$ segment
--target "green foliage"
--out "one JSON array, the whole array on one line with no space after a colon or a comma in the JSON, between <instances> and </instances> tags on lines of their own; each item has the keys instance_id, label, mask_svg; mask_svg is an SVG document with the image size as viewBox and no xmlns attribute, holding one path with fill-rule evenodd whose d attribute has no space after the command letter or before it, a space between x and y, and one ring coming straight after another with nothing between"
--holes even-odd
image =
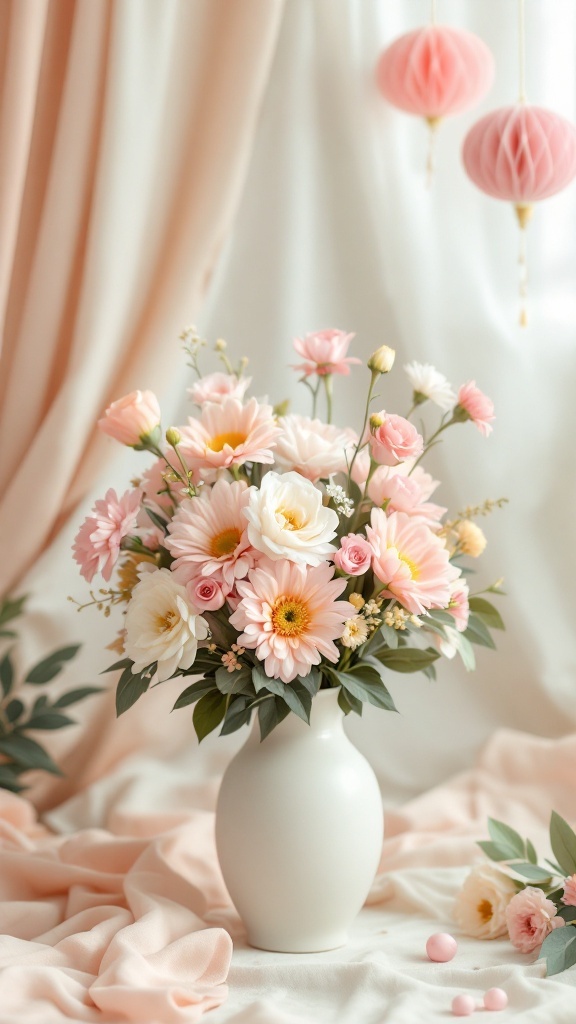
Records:
<instances>
[{"instance_id":1,"label":"green foliage","mask_svg":"<svg viewBox=\"0 0 576 1024\"><path fill-rule=\"evenodd\" d=\"M200 742L221 723L224 717L226 709L227 698L217 690L206 694L199 699L195 707L193 714L193 723L199 742Z\"/></svg>"},{"instance_id":2,"label":"green foliage","mask_svg":"<svg viewBox=\"0 0 576 1024\"><path fill-rule=\"evenodd\" d=\"M551 931L544 941L539 952L538 959L545 959L547 976L558 974L576 964L576 928L570 925L565 927L558 928Z\"/></svg>"},{"instance_id":3,"label":"green foliage","mask_svg":"<svg viewBox=\"0 0 576 1024\"><path fill-rule=\"evenodd\" d=\"M100 687L90 686L80 687L63 694L55 700L51 700L48 694L42 694L33 701L31 709L21 698L20 685L45 686L52 681L78 652L80 645L71 645L59 649L43 659L30 669L21 684L17 680L11 652L5 653L0 661L0 752L2 759L0 766L0 787L18 793L26 788L21 778L27 771L42 770L54 775L62 775L59 768L37 740L29 736L28 732L56 730L74 724L74 719L62 713L63 709L101 691ZM7 599L0 603L0 638L17 638L18 634L14 628L6 628L7 624L12 624L24 611L26 596L16 599Z\"/></svg>"},{"instance_id":4,"label":"green foliage","mask_svg":"<svg viewBox=\"0 0 576 1024\"><path fill-rule=\"evenodd\" d=\"M469 603L470 611L488 627L494 629L505 630L505 625L501 616L497 609L489 602L483 598L477 596L469 598Z\"/></svg>"},{"instance_id":5,"label":"green foliage","mask_svg":"<svg viewBox=\"0 0 576 1024\"><path fill-rule=\"evenodd\" d=\"M154 665L146 669L144 673L133 674L130 666L126 667L122 673L117 685L116 696L116 713L118 717L124 713L137 702L140 696L147 691L150 685L151 676L156 668L155 662Z\"/></svg>"},{"instance_id":6,"label":"green foliage","mask_svg":"<svg viewBox=\"0 0 576 1024\"><path fill-rule=\"evenodd\" d=\"M422 649L407 647L400 647L395 650L384 650L375 655L380 663L392 671L406 673L421 671L439 659L440 655L438 651L433 648Z\"/></svg>"},{"instance_id":7,"label":"green foliage","mask_svg":"<svg viewBox=\"0 0 576 1024\"><path fill-rule=\"evenodd\" d=\"M551 815L550 826L550 839L552 850L563 873L568 877L576 872L576 835L569 825L554 810Z\"/></svg>"}]
</instances>

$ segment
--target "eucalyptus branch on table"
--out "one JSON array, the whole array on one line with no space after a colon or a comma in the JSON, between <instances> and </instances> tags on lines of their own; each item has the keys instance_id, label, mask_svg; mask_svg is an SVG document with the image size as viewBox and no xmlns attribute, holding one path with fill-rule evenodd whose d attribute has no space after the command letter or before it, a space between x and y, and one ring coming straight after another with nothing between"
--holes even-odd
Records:
<instances>
[{"instance_id":1,"label":"eucalyptus branch on table","mask_svg":"<svg viewBox=\"0 0 576 1024\"><path fill-rule=\"evenodd\" d=\"M28 771L38 769L57 775L63 774L49 754L39 742L28 734L40 730L56 730L76 723L62 710L101 690L101 687L87 686L71 690L52 700L45 692L27 704L21 698L21 685L39 687L48 685L77 654L80 645L71 645L56 650L29 670L22 682L18 683L10 648L0 660L0 787L18 793L27 788L22 783L22 776ZM27 597L8 598L0 603L0 639L17 639L18 635L13 622L22 615Z\"/></svg>"}]
</instances>

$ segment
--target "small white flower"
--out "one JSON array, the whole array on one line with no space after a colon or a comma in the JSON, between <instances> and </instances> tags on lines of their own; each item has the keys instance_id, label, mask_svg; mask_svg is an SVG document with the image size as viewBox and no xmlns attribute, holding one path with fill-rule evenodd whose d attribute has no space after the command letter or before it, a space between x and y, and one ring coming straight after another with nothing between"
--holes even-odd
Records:
<instances>
[{"instance_id":1,"label":"small white flower","mask_svg":"<svg viewBox=\"0 0 576 1024\"><path fill-rule=\"evenodd\" d=\"M336 549L329 542L335 537L338 524L338 517L335 511L323 506L321 492L308 480L296 472L280 474L271 471L264 476L260 488L251 487L249 505L242 510L248 521L248 538L253 547L262 552L272 560L284 559L304 565L318 566Z\"/></svg>"},{"instance_id":2,"label":"small white flower","mask_svg":"<svg viewBox=\"0 0 576 1024\"><path fill-rule=\"evenodd\" d=\"M454 910L454 918L464 934L483 939L493 939L507 934L506 908L517 891L517 887L510 877L490 864L482 864L472 868L456 898L456 904Z\"/></svg>"},{"instance_id":3,"label":"small white flower","mask_svg":"<svg viewBox=\"0 0 576 1024\"><path fill-rule=\"evenodd\" d=\"M369 626L363 615L358 615L345 621L345 625L344 631L340 639L343 646L348 648L354 650L360 646L366 641L369 631Z\"/></svg>"},{"instance_id":4,"label":"small white flower","mask_svg":"<svg viewBox=\"0 0 576 1024\"><path fill-rule=\"evenodd\" d=\"M354 511L354 506L351 500L346 494L342 486L330 482L326 486L326 493L334 501L337 511L345 517L350 518Z\"/></svg>"},{"instance_id":5,"label":"small white flower","mask_svg":"<svg viewBox=\"0 0 576 1024\"><path fill-rule=\"evenodd\" d=\"M135 674L157 661L157 670L153 680L159 682L170 678L177 668L187 669L191 667L196 657L198 641L206 639L209 632L206 620L189 604L185 587L177 583L169 570L164 568L156 571L145 573L133 591L126 615L125 653L134 663L131 671Z\"/></svg>"},{"instance_id":6,"label":"small white flower","mask_svg":"<svg viewBox=\"0 0 576 1024\"><path fill-rule=\"evenodd\" d=\"M428 399L435 403L442 411L447 411L453 408L456 403L457 397L445 376L438 371L431 365L413 361L403 366L416 396L421 396L420 401Z\"/></svg>"}]
</instances>

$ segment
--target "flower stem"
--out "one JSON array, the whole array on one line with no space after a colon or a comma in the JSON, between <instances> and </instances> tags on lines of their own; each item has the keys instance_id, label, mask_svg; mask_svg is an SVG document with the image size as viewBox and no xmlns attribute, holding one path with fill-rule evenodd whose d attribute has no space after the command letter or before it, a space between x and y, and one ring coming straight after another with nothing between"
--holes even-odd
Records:
<instances>
[{"instance_id":1,"label":"flower stem","mask_svg":"<svg viewBox=\"0 0 576 1024\"><path fill-rule=\"evenodd\" d=\"M333 396L332 385L332 374L327 374L321 379L323 379L326 396L327 418L327 423L331 425L332 419L332 400Z\"/></svg>"},{"instance_id":2,"label":"flower stem","mask_svg":"<svg viewBox=\"0 0 576 1024\"><path fill-rule=\"evenodd\" d=\"M358 442L355 448L353 456L348 471L348 496L350 493L350 485L352 478L352 470L358 454L362 447L364 447L363 438L368 420L371 401L375 383L380 375L378 371L372 371L370 384L367 397L363 422Z\"/></svg>"}]
</instances>

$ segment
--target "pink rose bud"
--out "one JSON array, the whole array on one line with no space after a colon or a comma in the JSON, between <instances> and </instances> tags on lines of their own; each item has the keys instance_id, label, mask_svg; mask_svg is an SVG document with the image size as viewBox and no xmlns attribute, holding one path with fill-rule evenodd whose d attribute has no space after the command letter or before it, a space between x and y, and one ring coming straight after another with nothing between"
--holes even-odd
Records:
<instances>
[{"instance_id":1,"label":"pink rose bud","mask_svg":"<svg viewBox=\"0 0 576 1024\"><path fill-rule=\"evenodd\" d=\"M201 578L200 580L192 581L188 583L186 588L191 602L194 605L201 611L215 611L221 608L226 600L221 586L214 580L210 578Z\"/></svg>"},{"instance_id":2,"label":"pink rose bud","mask_svg":"<svg viewBox=\"0 0 576 1024\"><path fill-rule=\"evenodd\" d=\"M102 431L125 445L133 447L144 445L150 440L155 440L154 433L158 434L159 442L159 430L161 415L159 404L154 392L137 390L112 403L106 410L103 418L98 421L98 426Z\"/></svg>"},{"instance_id":3,"label":"pink rose bud","mask_svg":"<svg viewBox=\"0 0 576 1024\"><path fill-rule=\"evenodd\" d=\"M363 575L370 567L373 552L371 546L362 536L350 534L341 539L341 546L334 556L333 560L335 565L342 571L353 576Z\"/></svg>"},{"instance_id":4,"label":"pink rose bud","mask_svg":"<svg viewBox=\"0 0 576 1024\"><path fill-rule=\"evenodd\" d=\"M371 430L368 438L370 445L372 457L378 464L392 466L411 458L417 458L422 454L424 446L423 439L414 426L406 418L393 414L387 414L383 411L375 418L371 416ZM376 426L378 418L382 422Z\"/></svg>"}]
</instances>

